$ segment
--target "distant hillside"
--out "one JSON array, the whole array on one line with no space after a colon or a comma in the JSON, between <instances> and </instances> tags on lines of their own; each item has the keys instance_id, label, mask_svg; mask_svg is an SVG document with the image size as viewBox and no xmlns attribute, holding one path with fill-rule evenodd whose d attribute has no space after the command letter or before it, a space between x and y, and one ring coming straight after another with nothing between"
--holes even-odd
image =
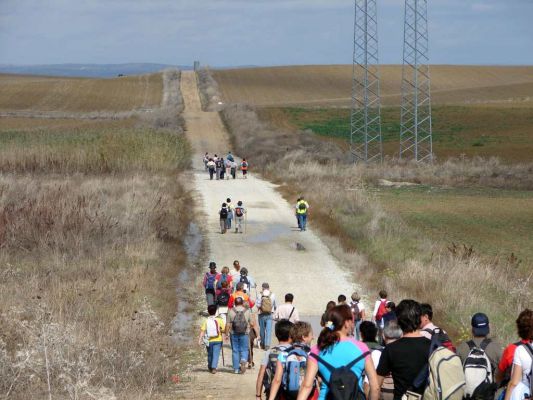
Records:
<instances>
[{"instance_id":1,"label":"distant hillside","mask_svg":"<svg viewBox=\"0 0 533 400\"><path fill-rule=\"evenodd\" d=\"M31 75L63 76L70 77L115 77L119 75L138 75L157 72L167 68L177 68L183 70L188 70L193 68L189 66L177 66L164 64L148 63L128 63L126 64L65 64L43 65L12 65L0 64L0 73L5 73Z\"/></svg>"},{"instance_id":2,"label":"distant hillside","mask_svg":"<svg viewBox=\"0 0 533 400\"><path fill-rule=\"evenodd\" d=\"M225 102L254 104L260 106L280 106L284 105L305 106L350 106L352 65L319 65L317 66L292 66L219 70L214 70L214 76ZM432 80L432 101L436 104L479 104L496 103L533 105L533 66L520 67L432 65L430 69ZM380 67L381 79L381 90L384 105L394 105L400 103L401 81L402 69L400 65L384 65Z\"/></svg>"}]
</instances>

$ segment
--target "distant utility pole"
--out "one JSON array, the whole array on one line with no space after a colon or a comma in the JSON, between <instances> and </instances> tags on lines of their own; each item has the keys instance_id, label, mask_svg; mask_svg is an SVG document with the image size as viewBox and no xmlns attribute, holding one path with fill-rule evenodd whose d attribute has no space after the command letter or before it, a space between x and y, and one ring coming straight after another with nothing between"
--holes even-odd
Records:
<instances>
[{"instance_id":1,"label":"distant utility pole","mask_svg":"<svg viewBox=\"0 0 533 400\"><path fill-rule=\"evenodd\" d=\"M432 148L432 135L431 104L428 45L427 0L405 0L404 40L403 55L401 116L400 139L400 159L413 159L417 161L432 161L433 157Z\"/></svg>"},{"instance_id":2,"label":"distant utility pole","mask_svg":"<svg viewBox=\"0 0 533 400\"><path fill-rule=\"evenodd\" d=\"M378 63L378 48L377 11L376 0L355 0L354 38L352 84L351 133L350 146L355 162L382 162L382 142L380 108L380 85Z\"/></svg>"}]
</instances>

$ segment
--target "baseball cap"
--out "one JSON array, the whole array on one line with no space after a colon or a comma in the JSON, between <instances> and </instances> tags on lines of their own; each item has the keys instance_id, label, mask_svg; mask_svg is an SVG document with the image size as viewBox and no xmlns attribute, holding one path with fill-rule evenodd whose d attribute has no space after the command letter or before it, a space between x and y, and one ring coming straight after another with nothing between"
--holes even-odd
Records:
<instances>
[{"instance_id":1,"label":"baseball cap","mask_svg":"<svg viewBox=\"0 0 533 400\"><path fill-rule=\"evenodd\" d=\"M262 284L262 288L265 289L269 289L269 283L265 282L263 283Z\"/></svg>"},{"instance_id":2,"label":"baseball cap","mask_svg":"<svg viewBox=\"0 0 533 400\"><path fill-rule=\"evenodd\" d=\"M487 315L483 313L477 313L472 316L471 325L472 325L473 331L474 336L486 336L489 334L490 330L489 324L489 320Z\"/></svg>"}]
</instances>

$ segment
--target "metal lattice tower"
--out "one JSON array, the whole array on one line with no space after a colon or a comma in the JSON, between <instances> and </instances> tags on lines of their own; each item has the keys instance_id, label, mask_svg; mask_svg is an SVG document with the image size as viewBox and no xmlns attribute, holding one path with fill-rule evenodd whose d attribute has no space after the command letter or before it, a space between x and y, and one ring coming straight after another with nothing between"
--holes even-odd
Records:
<instances>
[{"instance_id":1,"label":"metal lattice tower","mask_svg":"<svg viewBox=\"0 0 533 400\"><path fill-rule=\"evenodd\" d=\"M428 34L427 11L427 0L405 0L404 44L403 53L402 87L400 145L400 158L413 159L417 161L432 161L433 156L432 149L431 95L430 90L430 78L428 60Z\"/></svg>"},{"instance_id":2,"label":"metal lattice tower","mask_svg":"<svg viewBox=\"0 0 533 400\"><path fill-rule=\"evenodd\" d=\"M352 84L351 131L350 141L352 154L356 162L362 162L382 161L382 142L380 108L380 87L378 63L378 48L377 11L376 0L355 0L354 37Z\"/></svg>"}]
</instances>

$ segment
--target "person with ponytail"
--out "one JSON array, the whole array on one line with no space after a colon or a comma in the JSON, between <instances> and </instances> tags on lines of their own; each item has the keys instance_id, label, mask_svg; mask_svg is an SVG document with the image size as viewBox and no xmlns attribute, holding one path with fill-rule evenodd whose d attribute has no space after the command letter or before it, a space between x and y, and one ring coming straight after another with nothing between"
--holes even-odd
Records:
<instances>
[{"instance_id":1,"label":"person with ponytail","mask_svg":"<svg viewBox=\"0 0 533 400\"><path fill-rule=\"evenodd\" d=\"M377 400L379 396L378 377L368 348L364 343L356 341L352 336L354 329L353 313L348 305L337 305L328 311L326 326L320 333L317 344L311 350L304 379L298 395L297 400L307 400L312 390L317 374L321 375L322 381L318 400L324 400L328 398L328 383L331 376L331 367L336 368L347 366L358 360L350 369L356 376L359 382L359 389L362 393L363 383L362 378L363 370L368 378L370 389L368 400Z\"/></svg>"}]
</instances>

